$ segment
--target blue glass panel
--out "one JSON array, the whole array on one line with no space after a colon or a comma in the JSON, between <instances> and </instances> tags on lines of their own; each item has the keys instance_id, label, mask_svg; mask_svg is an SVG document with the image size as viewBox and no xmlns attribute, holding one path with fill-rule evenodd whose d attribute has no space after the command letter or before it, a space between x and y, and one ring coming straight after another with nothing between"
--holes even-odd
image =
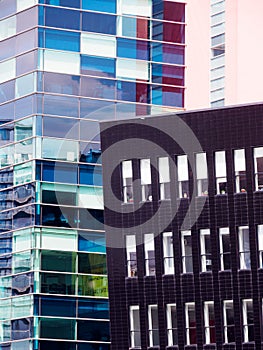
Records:
<instances>
[{"instance_id":1,"label":"blue glass panel","mask_svg":"<svg viewBox=\"0 0 263 350\"><path fill-rule=\"evenodd\" d=\"M80 78L79 76L64 74L49 73L45 72L44 75L44 91L46 92L50 92L62 94L73 95L79 95L79 88Z\"/></svg>"},{"instance_id":2,"label":"blue glass panel","mask_svg":"<svg viewBox=\"0 0 263 350\"><path fill-rule=\"evenodd\" d=\"M179 46L167 44L157 43L152 43L152 61L163 63L167 63L183 65L184 63L184 53L185 49L184 46Z\"/></svg>"},{"instance_id":3,"label":"blue glass panel","mask_svg":"<svg viewBox=\"0 0 263 350\"><path fill-rule=\"evenodd\" d=\"M105 235L104 233L92 232L79 231L78 234L78 250L80 251L93 252L99 252L106 253L106 246Z\"/></svg>"},{"instance_id":4,"label":"blue glass panel","mask_svg":"<svg viewBox=\"0 0 263 350\"><path fill-rule=\"evenodd\" d=\"M45 181L55 182L68 183L76 184L77 182L77 176L78 172L77 165L75 164L55 163L43 162L43 167L42 180Z\"/></svg>"},{"instance_id":5,"label":"blue glass panel","mask_svg":"<svg viewBox=\"0 0 263 350\"><path fill-rule=\"evenodd\" d=\"M67 227L77 227L78 217L77 209L73 208L62 207L50 206L42 206L42 225L45 226Z\"/></svg>"},{"instance_id":6,"label":"blue glass panel","mask_svg":"<svg viewBox=\"0 0 263 350\"><path fill-rule=\"evenodd\" d=\"M16 340L29 338L32 337L33 323L31 318L22 318L24 319L19 319L11 321L12 329L12 340Z\"/></svg>"},{"instance_id":7,"label":"blue glass panel","mask_svg":"<svg viewBox=\"0 0 263 350\"><path fill-rule=\"evenodd\" d=\"M57 316L64 317L62 316L69 317L76 317L76 299L71 298L53 297L47 296L43 296L40 298L41 310L41 315L44 316Z\"/></svg>"},{"instance_id":8,"label":"blue glass panel","mask_svg":"<svg viewBox=\"0 0 263 350\"><path fill-rule=\"evenodd\" d=\"M83 229L90 228L88 229L97 230L102 230L104 229L103 222L103 212L102 210L90 209L80 209L79 212L79 227Z\"/></svg>"},{"instance_id":9,"label":"blue glass panel","mask_svg":"<svg viewBox=\"0 0 263 350\"><path fill-rule=\"evenodd\" d=\"M35 110L34 109L34 96L30 95L32 96L25 97L20 99L15 102L15 119L19 119L18 118L27 116L31 114L34 114Z\"/></svg>"},{"instance_id":10,"label":"blue glass panel","mask_svg":"<svg viewBox=\"0 0 263 350\"><path fill-rule=\"evenodd\" d=\"M78 350L110 350L110 348L111 348L109 344L95 343L94 344L90 343L91 344L87 343L78 343Z\"/></svg>"},{"instance_id":11,"label":"blue glass panel","mask_svg":"<svg viewBox=\"0 0 263 350\"><path fill-rule=\"evenodd\" d=\"M34 280L34 274L32 273L29 273L25 274L20 274L12 277L12 295L21 295L28 294L33 292Z\"/></svg>"},{"instance_id":12,"label":"blue glass panel","mask_svg":"<svg viewBox=\"0 0 263 350\"><path fill-rule=\"evenodd\" d=\"M110 340L109 335L109 322L105 322L87 321L79 321L78 324L78 338L79 340L96 341L108 341Z\"/></svg>"},{"instance_id":13,"label":"blue glass panel","mask_svg":"<svg viewBox=\"0 0 263 350\"><path fill-rule=\"evenodd\" d=\"M116 13L116 0L82 0L82 8L86 10L96 11L103 12Z\"/></svg>"},{"instance_id":14,"label":"blue glass panel","mask_svg":"<svg viewBox=\"0 0 263 350\"><path fill-rule=\"evenodd\" d=\"M45 25L47 26L61 28L77 30L81 29L80 28L80 12L78 11L74 11L65 9L49 7L45 7Z\"/></svg>"},{"instance_id":15,"label":"blue glass panel","mask_svg":"<svg viewBox=\"0 0 263 350\"><path fill-rule=\"evenodd\" d=\"M82 77L81 80L81 94L82 96L98 98L115 99L115 82L114 80L106 79L101 79L89 77Z\"/></svg>"},{"instance_id":16,"label":"blue glass panel","mask_svg":"<svg viewBox=\"0 0 263 350\"><path fill-rule=\"evenodd\" d=\"M116 16L103 14L87 13L83 13L82 20L82 30L85 31L101 33L116 35Z\"/></svg>"},{"instance_id":17,"label":"blue glass panel","mask_svg":"<svg viewBox=\"0 0 263 350\"><path fill-rule=\"evenodd\" d=\"M41 0L41 3L43 3L55 6L61 6L75 8L80 8L80 0L73 0L75 1L69 0Z\"/></svg>"},{"instance_id":18,"label":"blue glass panel","mask_svg":"<svg viewBox=\"0 0 263 350\"><path fill-rule=\"evenodd\" d=\"M130 39L117 38L117 56L120 57L131 58L144 60L148 60L149 56L148 43L147 41L143 41Z\"/></svg>"},{"instance_id":19,"label":"blue glass panel","mask_svg":"<svg viewBox=\"0 0 263 350\"><path fill-rule=\"evenodd\" d=\"M115 64L116 60L111 58L104 58L92 56L81 55L81 73L83 74L100 76L105 77L115 77Z\"/></svg>"},{"instance_id":20,"label":"blue glass panel","mask_svg":"<svg viewBox=\"0 0 263 350\"><path fill-rule=\"evenodd\" d=\"M106 319L109 318L109 305L107 301L98 300L80 299L79 298L78 305L78 318L83 318Z\"/></svg>"},{"instance_id":21,"label":"blue glass panel","mask_svg":"<svg viewBox=\"0 0 263 350\"><path fill-rule=\"evenodd\" d=\"M133 82L119 81L117 83L117 99L120 100L128 101L132 102L136 102L136 83Z\"/></svg>"},{"instance_id":22,"label":"blue glass panel","mask_svg":"<svg viewBox=\"0 0 263 350\"><path fill-rule=\"evenodd\" d=\"M76 350L76 345L74 342L50 341L40 341L40 346L41 350ZM105 349L100 349L103 350ZM86 345L85 343L84 345ZM37 349L39 349L38 347Z\"/></svg>"},{"instance_id":23,"label":"blue glass panel","mask_svg":"<svg viewBox=\"0 0 263 350\"><path fill-rule=\"evenodd\" d=\"M49 117L45 116L43 119L43 134L44 136L48 136L60 138L64 138L77 139L79 138L79 119L63 118Z\"/></svg>"},{"instance_id":24,"label":"blue glass panel","mask_svg":"<svg viewBox=\"0 0 263 350\"><path fill-rule=\"evenodd\" d=\"M184 90L182 89L172 87L162 86L154 86L153 84L152 89L152 103L157 105L174 106L179 107L183 107L184 99Z\"/></svg>"},{"instance_id":25,"label":"blue glass panel","mask_svg":"<svg viewBox=\"0 0 263 350\"><path fill-rule=\"evenodd\" d=\"M102 186L102 168L98 166L86 165L80 165L79 171L80 173L79 178L80 176L79 182L80 184L89 185Z\"/></svg>"},{"instance_id":26,"label":"blue glass panel","mask_svg":"<svg viewBox=\"0 0 263 350\"><path fill-rule=\"evenodd\" d=\"M50 29L46 29L45 32L45 47L48 48L60 50L64 50L78 52L80 51L80 33L65 31L54 30Z\"/></svg>"},{"instance_id":27,"label":"blue glass panel","mask_svg":"<svg viewBox=\"0 0 263 350\"><path fill-rule=\"evenodd\" d=\"M23 227L34 225L35 221L35 206L31 205L26 207L18 208L13 216L13 229L17 229Z\"/></svg>"},{"instance_id":28,"label":"blue glass panel","mask_svg":"<svg viewBox=\"0 0 263 350\"><path fill-rule=\"evenodd\" d=\"M113 119L115 118L115 103L113 102L98 100L81 98L80 101L80 117L83 118L98 120L102 120Z\"/></svg>"},{"instance_id":29,"label":"blue glass panel","mask_svg":"<svg viewBox=\"0 0 263 350\"><path fill-rule=\"evenodd\" d=\"M11 274L12 270L12 256L11 254L9 255L0 256L0 276L8 275Z\"/></svg>"},{"instance_id":30,"label":"blue glass panel","mask_svg":"<svg viewBox=\"0 0 263 350\"><path fill-rule=\"evenodd\" d=\"M101 164L101 150L98 148L101 147L97 144L88 143L80 142L80 156L79 161L81 162L88 163L92 163Z\"/></svg>"},{"instance_id":31,"label":"blue glass panel","mask_svg":"<svg viewBox=\"0 0 263 350\"><path fill-rule=\"evenodd\" d=\"M0 254L3 254L12 252L12 235L13 234L9 233L0 236Z\"/></svg>"},{"instance_id":32,"label":"blue glass panel","mask_svg":"<svg viewBox=\"0 0 263 350\"><path fill-rule=\"evenodd\" d=\"M42 338L61 339L70 339L74 340L75 338L75 320L62 318L61 319L57 318L58 319L46 318L41 318L40 321L40 337Z\"/></svg>"},{"instance_id":33,"label":"blue glass panel","mask_svg":"<svg viewBox=\"0 0 263 350\"><path fill-rule=\"evenodd\" d=\"M6 102L6 101L14 99L15 95L15 80L13 80L6 83L1 84L0 87L0 103Z\"/></svg>"},{"instance_id":34,"label":"blue glass panel","mask_svg":"<svg viewBox=\"0 0 263 350\"><path fill-rule=\"evenodd\" d=\"M79 106L79 102L78 98L72 97L45 95L44 98L44 114L55 115L65 116L78 117Z\"/></svg>"}]
</instances>

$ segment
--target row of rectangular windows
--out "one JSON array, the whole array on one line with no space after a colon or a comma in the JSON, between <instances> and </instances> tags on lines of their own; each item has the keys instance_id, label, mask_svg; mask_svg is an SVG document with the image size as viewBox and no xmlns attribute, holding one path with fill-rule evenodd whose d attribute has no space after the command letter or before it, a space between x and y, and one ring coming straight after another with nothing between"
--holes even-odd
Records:
<instances>
[{"instance_id":1,"label":"row of rectangular windows","mask_svg":"<svg viewBox=\"0 0 263 350\"><path fill-rule=\"evenodd\" d=\"M208 173L206 153L197 153L195 156L195 162L194 166L195 174L196 196L208 196ZM178 198L190 198L189 185L189 161L187 155L180 155L176 157L177 165L176 171ZM217 195L227 194L228 190L226 155L226 151L218 151L214 153L215 178L216 192ZM247 192L247 180L245 150L243 149L234 150L234 165L235 187L235 193ZM171 170L173 163L168 157L160 157L158 160L159 184L159 200L170 199L170 186ZM140 166L141 188L141 201L152 201L152 170L150 159L140 159ZM134 198L133 193L133 165L131 160L126 160L122 162L122 171L123 203L133 202ZM255 191L263 190L263 147L254 148L254 163Z\"/></svg>"},{"instance_id":2,"label":"row of rectangular windows","mask_svg":"<svg viewBox=\"0 0 263 350\"><path fill-rule=\"evenodd\" d=\"M179 246L181 250L181 269L182 273L193 273L193 259L192 238L190 230L181 231ZM251 269L249 233L249 226L240 226L238 229L238 237L239 269ZM201 229L199 238L200 252L200 260L201 272L212 271L212 257L210 229ZM220 270L231 270L231 241L229 228L219 228L219 248ZM164 232L162 237L163 239L163 250L164 274L175 274L174 259L174 242L172 232ZM145 275L155 275L156 271L154 237L153 233L144 234ZM127 276L132 277L137 276L137 268L136 235L126 235ZM257 225L258 255L258 266L263 269L263 225Z\"/></svg>"},{"instance_id":3,"label":"row of rectangular windows","mask_svg":"<svg viewBox=\"0 0 263 350\"><path fill-rule=\"evenodd\" d=\"M203 304L203 315L200 315L203 320L203 339L204 344L211 344L216 343L216 333L214 305L214 301L205 301ZM224 343L233 343L236 341L235 336L235 322L233 300L224 300L223 303L222 313L223 319L223 339ZM195 344L197 343L196 317L197 318L194 302L184 303L184 319L185 341L186 345ZM242 316L243 342L250 342L254 341L254 326L253 303L252 299L241 299L242 311ZM166 304L166 311L167 346L178 345L178 328L183 326L177 322L177 311L176 304ZM140 311L139 305L134 305L129 307L130 319L130 344L132 348L141 348ZM148 337L149 346L159 346L159 334L158 309L157 305L148 305Z\"/></svg>"}]
</instances>

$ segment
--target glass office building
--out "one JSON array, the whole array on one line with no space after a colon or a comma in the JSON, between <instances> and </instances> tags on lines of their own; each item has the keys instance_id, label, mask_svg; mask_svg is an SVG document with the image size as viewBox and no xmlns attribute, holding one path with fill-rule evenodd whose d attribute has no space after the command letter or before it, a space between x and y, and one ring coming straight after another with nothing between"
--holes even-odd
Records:
<instances>
[{"instance_id":1,"label":"glass office building","mask_svg":"<svg viewBox=\"0 0 263 350\"><path fill-rule=\"evenodd\" d=\"M140 0L0 0L0 7L0 348L8 350L54 349L59 350L108 350L110 346L107 288L106 253L103 226L103 207L98 120L125 118L184 108L184 22L185 4L181 2Z\"/></svg>"}]
</instances>

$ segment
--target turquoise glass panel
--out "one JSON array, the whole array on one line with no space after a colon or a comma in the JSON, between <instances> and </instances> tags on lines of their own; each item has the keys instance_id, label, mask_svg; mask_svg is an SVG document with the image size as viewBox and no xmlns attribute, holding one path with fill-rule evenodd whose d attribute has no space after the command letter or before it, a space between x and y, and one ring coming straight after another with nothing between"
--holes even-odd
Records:
<instances>
[{"instance_id":1,"label":"turquoise glass panel","mask_svg":"<svg viewBox=\"0 0 263 350\"><path fill-rule=\"evenodd\" d=\"M115 77L115 64L116 60L111 58L105 58L97 57L93 56L81 55L81 73L84 74L99 76L108 77Z\"/></svg>"},{"instance_id":2,"label":"turquoise glass panel","mask_svg":"<svg viewBox=\"0 0 263 350\"><path fill-rule=\"evenodd\" d=\"M79 52L80 50L80 34L75 32L69 32L69 31L46 29L45 32L45 47L48 48L53 49L70 51Z\"/></svg>"},{"instance_id":3,"label":"turquoise glass panel","mask_svg":"<svg viewBox=\"0 0 263 350\"><path fill-rule=\"evenodd\" d=\"M86 10L96 11L112 13L116 13L116 0L82 0L82 8Z\"/></svg>"}]
</instances>

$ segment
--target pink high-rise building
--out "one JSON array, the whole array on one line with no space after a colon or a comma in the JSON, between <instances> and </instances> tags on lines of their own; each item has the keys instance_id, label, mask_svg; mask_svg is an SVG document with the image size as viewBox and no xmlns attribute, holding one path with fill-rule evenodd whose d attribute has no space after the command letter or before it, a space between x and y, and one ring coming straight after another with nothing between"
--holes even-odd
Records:
<instances>
[{"instance_id":1,"label":"pink high-rise building","mask_svg":"<svg viewBox=\"0 0 263 350\"><path fill-rule=\"evenodd\" d=\"M263 57L262 39L263 33L263 23L262 19L263 9L263 0L254 0L253 2L246 0L188 0L186 4L186 77L185 108L189 109L210 107L257 102L262 101L262 91L263 71L262 67Z\"/></svg>"}]
</instances>

